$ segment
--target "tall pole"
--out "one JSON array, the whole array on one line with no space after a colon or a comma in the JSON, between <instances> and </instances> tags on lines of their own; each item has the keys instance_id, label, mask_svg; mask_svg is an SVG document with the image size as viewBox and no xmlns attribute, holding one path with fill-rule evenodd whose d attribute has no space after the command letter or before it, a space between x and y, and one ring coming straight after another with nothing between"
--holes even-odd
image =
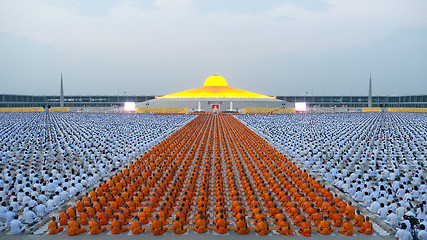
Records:
<instances>
[{"instance_id":1,"label":"tall pole","mask_svg":"<svg viewBox=\"0 0 427 240\"><path fill-rule=\"evenodd\" d=\"M60 94L60 107L64 107L64 92L63 85L63 81L62 70L61 73L61 79Z\"/></svg>"},{"instance_id":2,"label":"tall pole","mask_svg":"<svg viewBox=\"0 0 427 240\"><path fill-rule=\"evenodd\" d=\"M368 100L368 107L372 107L372 85L371 76L371 72L370 74L369 85Z\"/></svg>"}]
</instances>

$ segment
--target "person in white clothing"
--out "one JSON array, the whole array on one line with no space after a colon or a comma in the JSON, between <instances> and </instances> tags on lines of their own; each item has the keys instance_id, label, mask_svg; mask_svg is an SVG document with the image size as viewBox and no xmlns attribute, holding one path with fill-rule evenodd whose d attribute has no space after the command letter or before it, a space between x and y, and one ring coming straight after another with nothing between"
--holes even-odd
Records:
<instances>
[{"instance_id":1,"label":"person in white clothing","mask_svg":"<svg viewBox=\"0 0 427 240\"><path fill-rule=\"evenodd\" d=\"M427 232L424 224L420 224L420 230L417 235L417 236L419 240L427 240Z\"/></svg>"},{"instance_id":2,"label":"person in white clothing","mask_svg":"<svg viewBox=\"0 0 427 240\"><path fill-rule=\"evenodd\" d=\"M18 234L22 232L26 229L26 225L25 227L18 218L18 215L15 215L14 220L13 219L10 223L11 231L10 229L10 234Z\"/></svg>"}]
</instances>

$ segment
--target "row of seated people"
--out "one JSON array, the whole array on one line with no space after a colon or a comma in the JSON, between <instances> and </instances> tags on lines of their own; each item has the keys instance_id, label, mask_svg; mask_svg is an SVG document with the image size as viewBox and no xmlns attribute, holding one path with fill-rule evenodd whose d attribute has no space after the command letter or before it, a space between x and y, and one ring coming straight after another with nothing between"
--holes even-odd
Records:
<instances>
[{"instance_id":1,"label":"row of seated people","mask_svg":"<svg viewBox=\"0 0 427 240\"><path fill-rule=\"evenodd\" d=\"M330 234L336 226L343 235L353 235L354 227L359 227L359 232L366 234L373 234L372 224L360 214L356 214L353 207L331 193L315 180L309 176L264 142L260 138L231 119L222 119L222 127L213 128L212 120L198 117L195 124L188 125L154 148L138 160L85 196L76 203L76 209L70 208L59 216L59 225L65 225L78 214L82 225L92 219L95 229L93 234L99 233L103 226L109 225L113 234L131 230L135 234L145 232L143 225L151 223L152 235L162 234L168 230L168 224L176 235L185 232L191 217L195 215L194 227L188 227L199 233L207 232L211 223L216 233L226 233L231 229L230 220L234 219L235 230L240 234L247 234L251 228L261 235L267 235L273 230L281 234L288 235L295 234L292 225L298 228L298 232L305 236L311 236L314 225L320 234ZM52 234L60 227L55 228L52 221ZM126 225L134 218L130 229ZM193 130L202 134L190 134ZM172 225L168 219L175 219ZM153 171L159 168L163 171Z\"/></svg>"}]
</instances>

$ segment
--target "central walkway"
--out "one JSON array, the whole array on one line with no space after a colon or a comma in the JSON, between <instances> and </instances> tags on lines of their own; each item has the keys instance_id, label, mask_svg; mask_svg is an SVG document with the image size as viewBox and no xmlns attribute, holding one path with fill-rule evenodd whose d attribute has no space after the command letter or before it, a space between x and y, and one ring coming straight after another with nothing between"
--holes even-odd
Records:
<instances>
[{"instance_id":1,"label":"central walkway","mask_svg":"<svg viewBox=\"0 0 427 240\"><path fill-rule=\"evenodd\" d=\"M356 229L362 228L365 233L369 233L369 223L363 223L363 216L358 216L353 207L337 197L290 161L231 115L203 115L196 118L153 148L133 163L81 199L77 203L75 212L72 208L67 209L68 216L59 214L59 220L67 233L67 225L75 225L71 219L75 215L83 228L88 228L82 222L88 224L96 215L100 224L112 229L103 233L100 225L83 234L139 234L148 235L201 233L217 235L232 232L268 235L278 234L291 235L320 235L315 229L322 233L342 236L352 234L362 236ZM352 224L343 222L347 216ZM73 231L79 234L83 229Z\"/></svg>"}]
</instances>

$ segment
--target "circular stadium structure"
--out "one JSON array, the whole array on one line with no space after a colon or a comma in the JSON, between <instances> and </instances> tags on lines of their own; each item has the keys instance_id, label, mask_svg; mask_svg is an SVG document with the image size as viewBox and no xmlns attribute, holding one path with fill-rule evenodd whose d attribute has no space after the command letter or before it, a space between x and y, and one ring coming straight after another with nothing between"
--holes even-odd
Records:
<instances>
[{"instance_id":1,"label":"circular stadium structure","mask_svg":"<svg viewBox=\"0 0 427 240\"><path fill-rule=\"evenodd\" d=\"M226 79L221 76L213 75L206 79L203 86L197 88L162 96L160 96L148 101L138 103L136 108L145 109L151 108L187 109L187 112L241 112L246 108L258 108L279 109L288 107L285 101L277 99L273 96L269 96L256 93L235 88L229 87Z\"/></svg>"}]
</instances>

